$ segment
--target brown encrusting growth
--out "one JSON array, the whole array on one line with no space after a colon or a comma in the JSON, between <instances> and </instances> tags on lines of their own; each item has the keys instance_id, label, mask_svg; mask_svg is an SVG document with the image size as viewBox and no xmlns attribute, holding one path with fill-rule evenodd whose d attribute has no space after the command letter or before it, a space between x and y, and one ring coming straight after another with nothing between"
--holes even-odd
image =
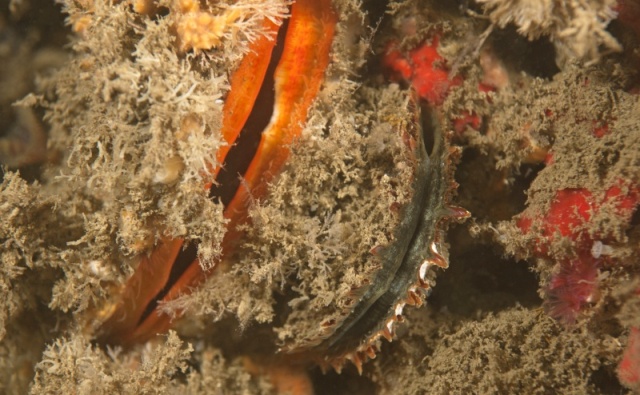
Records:
<instances>
[{"instance_id":1,"label":"brown encrusting growth","mask_svg":"<svg viewBox=\"0 0 640 395\"><path fill-rule=\"evenodd\" d=\"M228 195L210 198L209 187L225 189L218 174L236 167L225 159L245 143L235 137L253 109L260 85L244 91L238 79L257 85L274 73L261 58L276 46L280 22L289 20L293 2L274 0L12 0L0 8L0 322L0 392L5 393L373 393L537 393L600 394L640 390L640 35L640 2L634 0L543 1L481 0L330 1L330 13L307 9L331 28L299 51L317 54L292 65L278 83L294 85L305 71L315 71L297 87L315 83L293 111L274 112L278 142ZM122 332L103 325L123 303L126 327L164 317L171 331L122 348ZM211 275L187 293L166 261L185 251L197 258L191 268ZM466 216L453 205L469 209L472 218L459 225L446 225L440 218ZM230 225L227 205L235 193L243 197L231 205L243 218ZM166 299L159 298L167 278L180 285ZM136 272L143 286L126 288ZM342 373L320 371L332 365ZM423 137L428 159L420 152ZM412 221L427 212L428 220Z\"/></svg>"}]
</instances>

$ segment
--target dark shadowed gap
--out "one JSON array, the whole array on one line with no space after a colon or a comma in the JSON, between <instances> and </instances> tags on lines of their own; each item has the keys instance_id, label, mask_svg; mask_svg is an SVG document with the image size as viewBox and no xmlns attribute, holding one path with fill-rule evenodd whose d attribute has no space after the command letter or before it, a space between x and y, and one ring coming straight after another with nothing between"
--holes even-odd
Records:
<instances>
[{"instance_id":1,"label":"dark shadowed gap","mask_svg":"<svg viewBox=\"0 0 640 395\"><path fill-rule=\"evenodd\" d=\"M209 197L214 200L221 202L226 209L234 196L240 184L241 177L245 174L256 153L263 131L269 123L273 113L275 100L275 87L274 73L283 53L284 43L288 26L288 20L284 20L278 32L277 43L273 50L271 60L261 87L251 112L235 143L230 149L216 178L214 185L210 188ZM147 307L138 322L138 326L154 311L158 304L167 294L172 287L197 257L197 244L191 243L179 252L172 266L167 283Z\"/></svg>"}]
</instances>

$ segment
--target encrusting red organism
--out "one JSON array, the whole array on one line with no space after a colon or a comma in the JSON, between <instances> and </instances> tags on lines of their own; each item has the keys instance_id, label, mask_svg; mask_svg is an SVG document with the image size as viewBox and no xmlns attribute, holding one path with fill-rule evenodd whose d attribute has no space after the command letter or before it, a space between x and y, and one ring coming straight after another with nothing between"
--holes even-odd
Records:
<instances>
[{"instance_id":1,"label":"encrusting red organism","mask_svg":"<svg viewBox=\"0 0 640 395\"><path fill-rule=\"evenodd\" d=\"M547 299L545 303L548 313L553 317L566 324L572 324L585 305L596 300L598 292L598 270L604 264L612 264L606 243L611 239L612 235L589 234L587 226L596 212L606 205L612 205L612 213L626 222L630 221L632 215L640 202L640 187L620 180L605 191L604 196L598 201L587 188L558 190L547 212L539 216L533 216L529 209L524 211L516 225L526 234L531 232L534 221L539 223L538 234L533 247L534 254L540 257L549 257L549 247L556 237L564 237L573 241L573 256L562 259L558 262L559 270L551 279L546 289Z\"/></svg>"},{"instance_id":2,"label":"encrusting red organism","mask_svg":"<svg viewBox=\"0 0 640 395\"><path fill-rule=\"evenodd\" d=\"M569 238L576 243L576 249L580 250L591 247L595 239L607 238L609 235L600 235L596 237L589 235L584 226L589 222L595 212L605 204L614 204L614 214L622 218L629 220L639 202L640 194L640 186L628 184L621 180L618 183L609 187L600 201L596 201L592 193L587 188L566 189L557 191L548 211L543 215L540 236L536 241L536 253L540 256L546 255L549 244L556 233ZM525 211L517 222L517 226L527 234L530 230L534 219L529 212Z\"/></svg>"},{"instance_id":3,"label":"encrusting red organism","mask_svg":"<svg viewBox=\"0 0 640 395\"><path fill-rule=\"evenodd\" d=\"M390 80L396 82L404 81L410 84L420 97L430 105L436 107L442 105L451 89L462 84L463 80L462 76L458 75L451 77L446 61L438 52L440 36L436 34L432 39L411 50L405 57L397 47L397 42L392 41L387 44L383 58L383 66ZM468 127L477 130L481 127L482 119L474 112L464 111L451 119L454 131L460 135ZM496 91L498 87L494 85L495 80L489 79L478 84L478 91L485 93Z\"/></svg>"},{"instance_id":4,"label":"encrusting red organism","mask_svg":"<svg viewBox=\"0 0 640 395\"><path fill-rule=\"evenodd\" d=\"M383 59L383 67L387 70L392 81L406 81L410 83L420 97L433 106L441 105L452 87L462 84L462 79L459 75L451 78L445 60L437 51L440 39L438 35L434 35L430 42L426 42L410 51L407 59L397 48L397 43L393 41L388 44Z\"/></svg>"}]
</instances>

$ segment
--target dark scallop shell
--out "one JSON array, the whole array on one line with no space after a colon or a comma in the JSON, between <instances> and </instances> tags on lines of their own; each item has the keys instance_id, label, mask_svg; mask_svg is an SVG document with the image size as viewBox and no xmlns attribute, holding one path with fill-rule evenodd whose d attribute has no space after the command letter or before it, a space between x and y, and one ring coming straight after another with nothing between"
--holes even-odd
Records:
<instances>
[{"instance_id":1,"label":"dark scallop shell","mask_svg":"<svg viewBox=\"0 0 640 395\"><path fill-rule=\"evenodd\" d=\"M406 305L422 305L434 285L434 267L446 268L448 264L442 241L445 223L452 219L459 220L467 218L469 214L466 210L448 205L450 195L455 186L450 173L453 150L448 146L448 138L441 128L437 113L425 107L422 111L416 100L411 100L410 105L414 119L406 123L404 142L410 150L415 169L411 188L413 192L410 202L400 209L400 221L393 233L393 240L390 244L372 249L372 258L379 262L379 269L371 279L368 285L354 291L351 305L342 312L341 319L323 323L323 335L314 339L306 339L303 346L283 347L281 351L294 354L310 354L325 369L330 366L340 371L346 360L350 360L360 372L362 363L374 357L378 350L380 338L393 339L396 324L403 321L403 310Z\"/></svg>"}]
</instances>

